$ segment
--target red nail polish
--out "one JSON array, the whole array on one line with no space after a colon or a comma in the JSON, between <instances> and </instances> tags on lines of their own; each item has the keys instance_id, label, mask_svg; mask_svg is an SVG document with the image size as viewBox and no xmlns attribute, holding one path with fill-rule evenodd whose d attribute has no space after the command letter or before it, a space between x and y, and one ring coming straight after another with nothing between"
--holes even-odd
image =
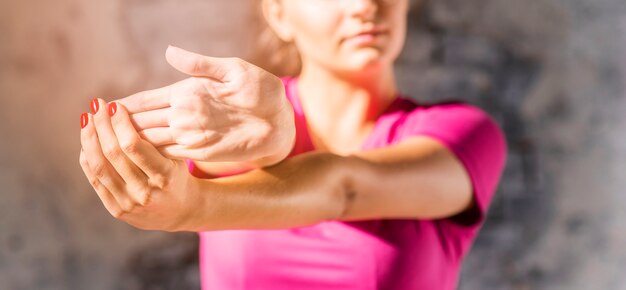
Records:
<instances>
[{"instance_id":1,"label":"red nail polish","mask_svg":"<svg viewBox=\"0 0 626 290\"><path fill-rule=\"evenodd\" d=\"M91 109L94 115L95 114L98 112L99 108L99 103L97 99L93 99L91 102Z\"/></svg>"},{"instance_id":2,"label":"red nail polish","mask_svg":"<svg viewBox=\"0 0 626 290\"><path fill-rule=\"evenodd\" d=\"M109 111L109 115L112 116L116 113L117 109L117 106L115 102L111 102L113 103L110 103L108 107Z\"/></svg>"},{"instance_id":3,"label":"red nail polish","mask_svg":"<svg viewBox=\"0 0 626 290\"><path fill-rule=\"evenodd\" d=\"M88 114L86 113L82 113L84 114L81 114L80 122L81 126L81 128L85 128L87 126L88 122Z\"/></svg>"}]
</instances>

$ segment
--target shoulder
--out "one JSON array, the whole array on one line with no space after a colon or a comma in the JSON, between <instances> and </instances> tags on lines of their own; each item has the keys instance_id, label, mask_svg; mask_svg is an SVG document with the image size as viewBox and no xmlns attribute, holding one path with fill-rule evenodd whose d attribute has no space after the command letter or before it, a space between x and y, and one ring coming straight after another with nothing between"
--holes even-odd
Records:
<instances>
[{"instance_id":1,"label":"shoulder","mask_svg":"<svg viewBox=\"0 0 626 290\"><path fill-rule=\"evenodd\" d=\"M470 178L472 183L476 205L472 214L465 215L455 220L467 225L475 225L467 228L475 230L485 218L485 214L495 192L506 163L507 147L505 135L499 124L490 114L478 107L469 104L458 102L452 102L439 104L423 105L414 103L414 107L404 113L398 125L398 133L400 139L407 139L413 136L426 136L436 140L442 144L454 154L464 167Z\"/></svg>"},{"instance_id":2,"label":"shoulder","mask_svg":"<svg viewBox=\"0 0 626 290\"><path fill-rule=\"evenodd\" d=\"M456 102L442 104L423 106L418 106L408 113L403 126L403 133L406 135L427 135L440 140L459 155L467 154L469 150L475 154L485 151L497 156L502 157L506 154L507 148L504 134L498 122L490 115L485 111L478 107L463 103Z\"/></svg>"},{"instance_id":3,"label":"shoulder","mask_svg":"<svg viewBox=\"0 0 626 290\"><path fill-rule=\"evenodd\" d=\"M502 148L506 147L504 135L500 126L496 120L485 111L478 107L457 101L433 104L422 104L405 97L399 97L385 114L380 117L380 121L387 124L392 133L395 142L416 135L427 135L450 142L454 141L459 142L470 139L487 137L490 141L498 143Z\"/></svg>"},{"instance_id":4,"label":"shoulder","mask_svg":"<svg viewBox=\"0 0 626 290\"><path fill-rule=\"evenodd\" d=\"M500 125L490 114L478 107L460 102L445 103L430 105L417 105L405 113L399 125L397 123L399 139L406 139L413 136L427 136L437 140L444 145L458 157L475 180L475 183L480 183L479 187L483 187L488 191L493 191L506 162L507 148L506 138Z\"/></svg>"},{"instance_id":5,"label":"shoulder","mask_svg":"<svg viewBox=\"0 0 626 290\"><path fill-rule=\"evenodd\" d=\"M451 125L448 123L455 121L460 121L464 123L468 121L480 121L496 123L490 115L480 108L469 104L458 101L454 101L432 104L422 104L410 99L403 98L404 102L408 103L409 110L405 110L406 118L405 123L412 125L417 125L421 122L431 122L434 120L447 122L439 124L441 125Z\"/></svg>"}]
</instances>

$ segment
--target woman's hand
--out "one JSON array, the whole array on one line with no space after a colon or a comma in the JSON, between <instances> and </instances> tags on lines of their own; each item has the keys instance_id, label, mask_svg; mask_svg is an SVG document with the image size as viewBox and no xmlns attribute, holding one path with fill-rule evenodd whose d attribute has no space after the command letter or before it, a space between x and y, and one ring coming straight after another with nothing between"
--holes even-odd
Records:
<instances>
[{"instance_id":1,"label":"woman's hand","mask_svg":"<svg viewBox=\"0 0 626 290\"><path fill-rule=\"evenodd\" d=\"M140 229L171 231L193 231L254 228L283 228L313 224L339 216L342 208L343 174L339 174L341 157L326 153L305 154L271 167L257 169L245 174L212 180L197 179L190 175L183 161L169 159L161 155L155 147L141 138L133 126L125 106L112 103L108 105L99 99L92 103L93 115L84 113L81 117L81 145L80 163L85 174L106 208L114 217Z\"/></svg>"},{"instance_id":2,"label":"woman's hand","mask_svg":"<svg viewBox=\"0 0 626 290\"><path fill-rule=\"evenodd\" d=\"M188 159L211 162L227 161L232 162L252 162L262 166L272 165L284 159L290 152L295 141L295 127L292 107L286 97L281 80L268 72L242 60L233 58L215 58L200 55L169 46L166 53L166 59L174 68L193 77L163 88L141 92L119 100L128 110L131 115L131 119L140 136L154 145L167 157L175 159Z\"/></svg>"},{"instance_id":3,"label":"woman's hand","mask_svg":"<svg viewBox=\"0 0 626 290\"><path fill-rule=\"evenodd\" d=\"M202 200L197 189L198 180L188 174L186 165L183 161L171 160L164 157L148 142L140 138L133 126L125 107L112 102L108 108L105 102L99 99L92 103L93 115L84 113L81 117L81 138L82 150L80 156L80 163L85 174L106 208L113 216L138 228L169 231L190 230L191 218Z\"/></svg>"}]
</instances>

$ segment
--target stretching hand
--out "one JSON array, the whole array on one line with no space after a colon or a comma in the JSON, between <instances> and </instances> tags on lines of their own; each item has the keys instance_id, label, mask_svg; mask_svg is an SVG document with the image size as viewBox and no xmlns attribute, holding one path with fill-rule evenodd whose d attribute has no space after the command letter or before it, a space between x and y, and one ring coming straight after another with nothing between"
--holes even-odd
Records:
<instances>
[{"instance_id":1,"label":"stretching hand","mask_svg":"<svg viewBox=\"0 0 626 290\"><path fill-rule=\"evenodd\" d=\"M84 113L81 117L81 146L80 163L85 174L110 214L138 228L172 231L189 228L190 216L195 212L194 208L203 201L196 190L198 180L189 175L184 161L166 159L150 144L139 137L132 124L125 108L114 103L109 106L103 101L99 99L92 103L93 115Z\"/></svg>"},{"instance_id":2,"label":"stretching hand","mask_svg":"<svg viewBox=\"0 0 626 290\"><path fill-rule=\"evenodd\" d=\"M188 174L185 162L166 158L150 143L142 139L132 125L129 114L123 105L114 102L109 105L99 99L92 104L95 114L81 114L81 146L80 163L87 178L108 211L114 217L140 229L171 231L194 231L251 228L280 228L311 224L338 216L343 206L340 192L341 176L339 167L334 165L338 159L330 154L306 154L283 162L276 166L255 170L242 175L216 180L198 179ZM332 177L332 182L320 182L327 177Z\"/></svg>"},{"instance_id":3,"label":"stretching hand","mask_svg":"<svg viewBox=\"0 0 626 290\"><path fill-rule=\"evenodd\" d=\"M174 159L190 159L198 161L215 162L223 161L236 162L251 162L263 166L271 165L284 159L292 149L295 138L295 130L293 111L286 97L281 80L268 72L242 60L233 58L216 58L203 56L170 46L166 52L166 58L170 65L191 77L174 84L162 88L141 92L117 101L129 110L131 120L141 137L154 145L164 156Z\"/></svg>"}]
</instances>

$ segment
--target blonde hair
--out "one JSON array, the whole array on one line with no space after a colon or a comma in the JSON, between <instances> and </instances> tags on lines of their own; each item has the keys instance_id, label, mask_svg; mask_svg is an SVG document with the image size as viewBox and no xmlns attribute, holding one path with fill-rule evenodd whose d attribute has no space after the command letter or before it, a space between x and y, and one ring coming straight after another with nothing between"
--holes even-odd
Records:
<instances>
[{"instance_id":1,"label":"blonde hair","mask_svg":"<svg viewBox=\"0 0 626 290\"><path fill-rule=\"evenodd\" d=\"M263 14L261 0L250 0L250 4L252 8L253 25L254 29L253 34L252 49L249 53L249 58L251 62L264 69L278 76L296 76L300 73L301 67L301 59L298 50L293 42L286 42L279 38L267 22Z\"/></svg>"}]
</instances>

